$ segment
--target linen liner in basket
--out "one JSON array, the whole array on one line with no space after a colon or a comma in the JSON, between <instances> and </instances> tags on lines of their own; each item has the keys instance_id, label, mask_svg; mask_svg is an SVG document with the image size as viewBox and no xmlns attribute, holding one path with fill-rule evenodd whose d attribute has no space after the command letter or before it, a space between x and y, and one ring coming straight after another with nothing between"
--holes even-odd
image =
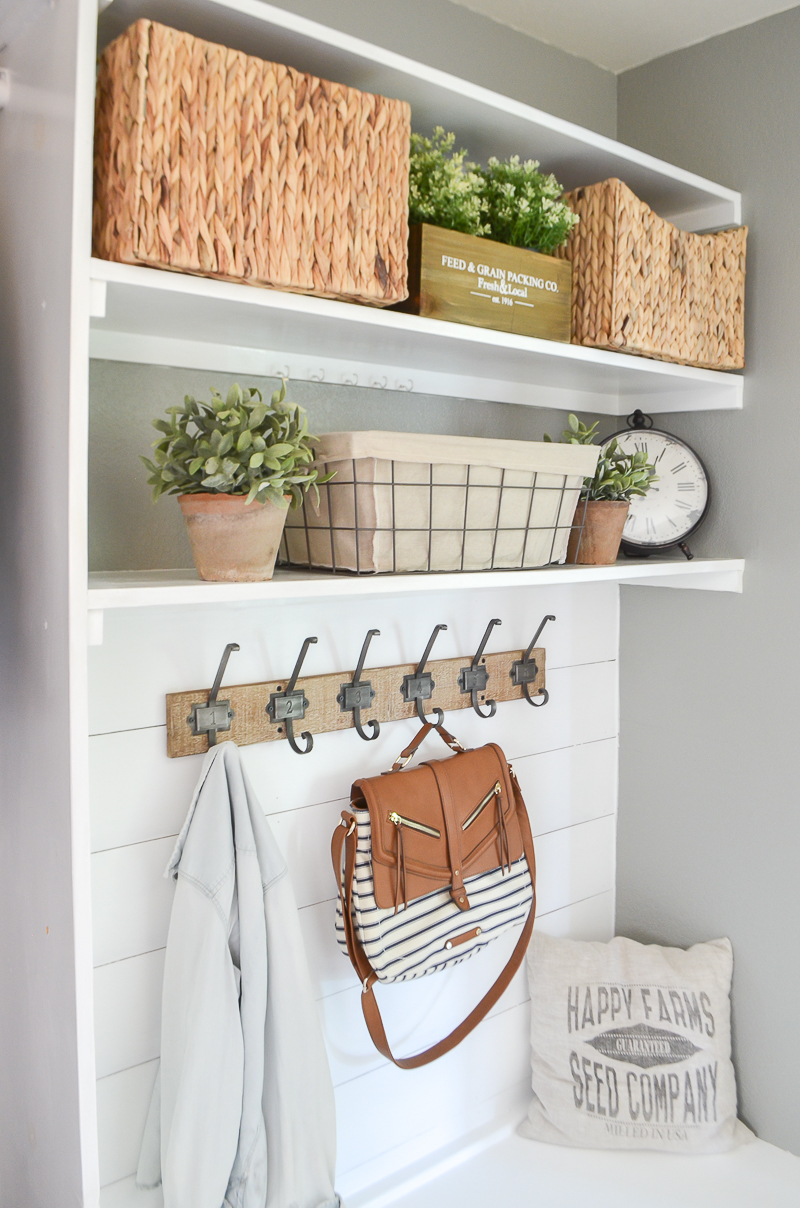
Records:
<instances>
[{"instance_id":1,"label":"linen liner in basket","mask_svg":"<svg viewBox=\"0 0 800 1208\"><path fill-rule=\"evenodd\" d=\"M320 490L319 504L308 494L302 509L288 515L281 555L284 563L369 573L511 569L563 563L583 479L594 472L600 450L594 446L388 432L342 432L320 437L316 461L337 476Z\"/></svg>"}]
</instances>

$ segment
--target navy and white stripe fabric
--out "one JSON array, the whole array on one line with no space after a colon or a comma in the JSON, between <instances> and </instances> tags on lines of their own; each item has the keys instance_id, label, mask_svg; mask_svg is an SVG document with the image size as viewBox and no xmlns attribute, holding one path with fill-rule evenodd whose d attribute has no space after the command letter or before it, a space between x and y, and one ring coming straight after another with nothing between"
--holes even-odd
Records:
<instances>
[{"instance_id":1,"label":"navy and white stripe fabric","mask_svg":"<svg viewBox=\"0 0 800 1208\"><path fill-rule=\"evenodd\" d=\"M414 979L461 962L512 927L524 923L531 905L532 893L530 871L525 857L511 864L511 872L499 868L465 879L470 909L462 912L453 901L448 888L437 890L395 910L378 908L374 895L371 850L371 828L368 810L355 808L353 812L356 818L358 838L353 887L353 909L356 934L379 980L387 983ZM339 945L347 953L340 900L337 906L335 926ZM482 933L448 949L444 945L478 926Z\"/></svg>"}]
</instances>

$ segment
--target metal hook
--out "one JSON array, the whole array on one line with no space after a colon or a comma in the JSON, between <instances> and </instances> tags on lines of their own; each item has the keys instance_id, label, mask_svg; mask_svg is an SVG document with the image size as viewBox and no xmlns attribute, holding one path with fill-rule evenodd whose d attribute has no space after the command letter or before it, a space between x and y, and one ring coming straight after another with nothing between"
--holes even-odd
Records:
<instances>
[{"instance_id":1,"label":"metal hook","mask_svg":"<svg viewBox=\"0 0 800 1208\"><path fill-rule=\"evenodd\" d=\"M538 674L538 667L535 661L529 658L547 622L557 620L553 614L545 615L524 654L522 660L518 660L513 663L510 674L515 685L521 686L526 700L531 706L539 708L547 704L549 700L549 693L545 687L536 695L541 698L538 702L531 697L528 685L535 680Z\"/></svg>"},{"instance_id":2,"label":"metal hook","mask_svg":"<svg viewBox=\"0 0 800 1208\"><path fill-rule=\"evenodd\" d=\"M489 711L484 714L478 701L478 693L486 689L489 677L486 667L481 664L482 655L493 628L502 624L500 618L493 618L488 624L480 644L474 656L470 667L462 669L458 680L462 694L470 693L472 706L478 716L484 719L489 719L495 715L497 705L495 700L491 699L486 701Z\"/></svg>"},{"instance_id":3,"label":"metal hook","mask_svg":"<svg viewBox=\"0 0 800 1208\"><path fill-rule=\"evenodd\" d=\"M194 704L186 722L191 726L193 735L207 734L209 748L216 745L216 736L218 731L230 731L231 722L235 714L230 705L230 700L217 701L217 696L228 661L232 652L239 651L241 647L236 643L228 643L225 648L206 704Z\"/></svg>"},{"instance_id":4,"label":"metal hook","mask_svg":"<svg viewBox=\"0 0 800 1208\"><path fill-rule=\"evenodd\" d=\"M284 722L286 729L286 737L292 749L299 754L308 754L313 748L313 736L309 731L302 732L301 737L307 745L302 749L297 743L294 735L293 724L294 720L302 720L309 703L302 689L296 690L295 686L309 646L317 643L318 637L306 637L285 691L272 693L265 709L272 723Z\"/></svg>"},{"instance_id":5,"label":"metal hook","mask_svg":"<svg viewBox=\"0 0 800 1208\"><path fill-rule=\"evenodd\" d=\"M444 719L444 712L438 707L434 707L435 722L426 717L421 701L431 698L435 685L430 672L425 672L425 666L439 631L448 629L447 624L437 624L434 628L421 660L414 673L404 676L401 692L405 701L409 702L414 701L419 719L425 724L440 726Z\"/></svg>"},{"instance_id":6,"label":"metal hook","mask_svg":"<svg viewBox=\"0 0 800 1208\"><path fill-rule=\"evenodd\" d=\"M380 630L370 628L364 640L353 680L349 683L343 684L337 697L342 712L352 711L355 728L359 736L366 741L377 739L380 733L380 724L377 719L372 719L367 722L372 731L371 735L365 734L361 721L361 707L369 707L376 694L369 680L361 681L361 674L368 649L373 636L380 636Z\"/></svg>"}]
</instances>

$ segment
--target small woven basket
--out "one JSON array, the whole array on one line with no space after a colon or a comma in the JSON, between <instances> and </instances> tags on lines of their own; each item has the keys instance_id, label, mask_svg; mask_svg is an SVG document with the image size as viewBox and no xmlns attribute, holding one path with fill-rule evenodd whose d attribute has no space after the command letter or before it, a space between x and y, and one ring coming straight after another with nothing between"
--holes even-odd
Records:
<instances>
[{"instance_id":1,"label":"small woven basket","mask_svg":"<svg viewBox=\"0 0 800 1208\"><path fill-rule=\"evenodd\" d=\"M740 369L744 367L744 303L746 227L705 235L683 232L654 213L621 180L613 179L571 192L564 197L580 218L567 243L555 254L573 263L572 342L705 368Z\"/></svg>"},{"instance_id":2,"label":"small woven basket","mask_svg":"<svg viewBox=\"0 0 800 1208\"><path fill-rule=\"evenodd\" d=\"M407 207L410 128L410 105L338 85L216 45L142 18L106 48L99 61L96 108L93 233L94 254L101 257L383 306L407 297Z\"/></svg>"}]
</instances>

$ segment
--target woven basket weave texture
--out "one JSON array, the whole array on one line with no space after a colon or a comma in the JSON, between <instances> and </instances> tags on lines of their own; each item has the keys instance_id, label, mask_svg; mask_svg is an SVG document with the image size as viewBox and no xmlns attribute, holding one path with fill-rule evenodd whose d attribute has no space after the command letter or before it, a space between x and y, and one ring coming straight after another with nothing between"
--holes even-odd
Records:
<instances>
[{"instance_id":1,"label":"woven basket weave texture","mask_svg":"<svg viewBox=\"0 0 800 1208\"><path fill-rule=\"evenodd\" d=\"M684 232L657 215L621 181L614 178L569 193L564 198L581 218L567 244L556 253L573 263L572 343L617 350L698 367L740 370L744 365L744 303L746 227L705 235Z\"/></svg>"},{"instance_id":2,"label":"woven basket weave texture","mask_svg":"<svg viewBox=\"0 0 800 1208\"><path fill-rule=\"evenodd\" d=\"M148 20L139 20L104 50L99 63L96 109L93 254L106 259L150 265L384 306L407 297L407 207L410 128L410 105L336 84L196 38Z\"/></svg>"}]
</instances>

